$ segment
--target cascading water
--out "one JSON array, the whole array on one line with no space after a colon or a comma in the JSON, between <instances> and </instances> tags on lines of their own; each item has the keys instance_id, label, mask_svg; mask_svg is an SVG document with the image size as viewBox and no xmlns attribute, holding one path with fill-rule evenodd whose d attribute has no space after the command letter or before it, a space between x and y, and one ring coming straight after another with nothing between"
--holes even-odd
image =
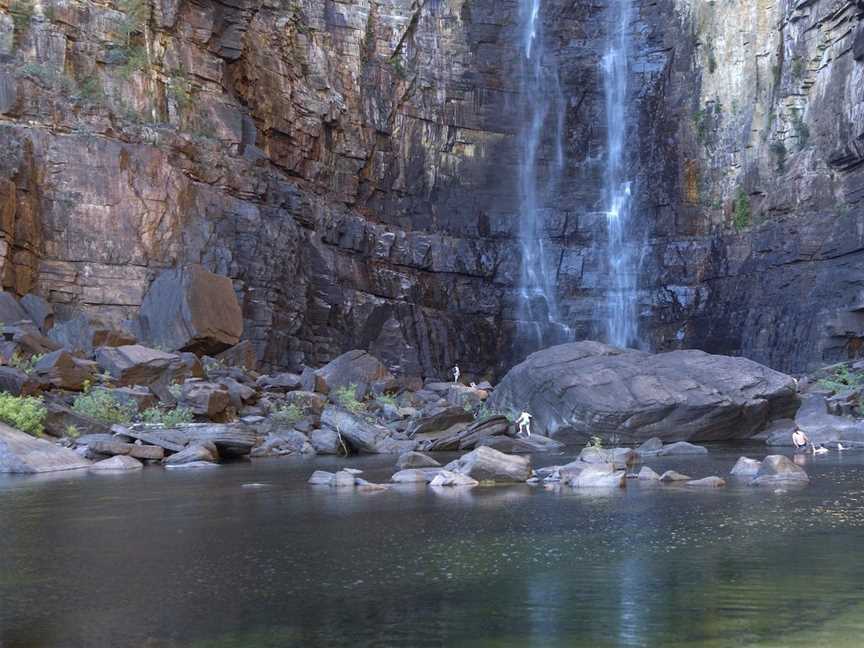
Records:
<instances>
[{"instance_id":1,"label":"cascading water","mask_svg":"<svg viewBox=\"0 0 864 648\"><path fill-rule=\"evenodd\" d=\"M520 241L522 257L519 314L520 324L532 330L519 332L529 347L538 348L567 340L571 337L570 329L561 323L555 288L554 275L544 240L544 214L549 212L548 199L557 192L564 166L563 137L565 102L562 94L556 66L544 62L544 43L542 31L541 0L522 0L520 11L522 31L522 75L521 95L524 111L520 137L519 184L520 212Z\"/></svg>"},{"instance_id":2,"label":"cascading water","mask_svg":"<svg viewBox=\"0 0 864 648\"><path fill-rule=\"evenodd\" d=\"M626 238L631 218L631 184L626 178L625 159L626 127L626 108L628 96L628 72L630 5L631 0L614 0L610 15L609 44L603 60L603 73L607 126L607 156L604 189L608 240L607 247L611 285L608 290L606 327L607 341L614 346L624 347L638 345L638 329L636 315L636 284L637 272L632 245L628 245Z\"/></svg>"}]
</instances>

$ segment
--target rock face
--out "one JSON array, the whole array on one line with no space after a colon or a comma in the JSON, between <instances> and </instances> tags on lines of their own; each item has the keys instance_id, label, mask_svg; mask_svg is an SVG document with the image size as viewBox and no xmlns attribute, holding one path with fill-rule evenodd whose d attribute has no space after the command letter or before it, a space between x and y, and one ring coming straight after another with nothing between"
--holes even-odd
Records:
<instances>
[{"instance_id":1,"label":"rock face","mask_svg":"<svg viewBox=\"0 0 864 648\"><path fill-rule=\"evenodd\" d=\"M0 473L39 473L87 468L91 464L73 451L53 444L45 440L36 438L4 424L0 423Z\"/></svg>"},{"instance_id":2,"label":"rock face","mask_svg":"<svg viewBox=\"0 0 864 648\"><path fill-rule=\"evenodd\" d=\"M517 411L525 409L533 413L536 427L552 435L574 434L586 437L596 435L632 442L657 437L665 441L707 441L751 437L773 419L790 416L799 407L795 381L790 377L746 359L710 355L700 351L677 351L654 355L636 351L618 349L594 342L579 342L554 347L534 353L507 374L491 397L492 408Z\"/></svg>"},{"instance_id":3,"label":"rock face","mask_svg":"<svg viewBox=\"0 0 864 648\"><path fill-rule=\"evenodd\" d=\"M189 351L204 354L213 354L221 352L237 344L243 332L243 322L242 313L230 279L210 272L201 265L194 264L164 271L153 281L141 305L138 323L141 329L142 339L155 346L172 350Z\"/></svg>"},{"instance_id":4,"label":"rock face","mask_svg":"<svg viewBox=\"0 0 864 648\"><path fill-rule=\"evenodd\" d=\"M351 348L371 349L394 372L440 374L455 363L478 373L522 359L507 352L533 323L521 322L517 310L519 277L518 134L525 124L519 5L515 0L304 2L253 6L242 3L144 3L145 17L115 1L12 18L11 2L0 7L0 214L2 286L20 296L35 290L54 304L59 322L83 307L115 322L135 316L154 277L165 269L197 263L230 279L241 301L246 332L265 366L319 366ZM660 1L631 3L628 97L628 178L645 237L638 294L642 337L659 350L687 346L750 357L788 371L864 353L864 314L860 311L864 159L860 110L862 9L859 0L784 0L768 3ZM607 48L611 4L548 0L540 12L549 70L556 70L567 110L562 114L563 178L539 233L554 267L563 317L580 338L603 336L594 314L610 290L603 205L604 96L600 62ZM557 159L549 136L537 156L541 166ZM122 47L147 57L117 57Z\"/></svg>"}]
</instances>

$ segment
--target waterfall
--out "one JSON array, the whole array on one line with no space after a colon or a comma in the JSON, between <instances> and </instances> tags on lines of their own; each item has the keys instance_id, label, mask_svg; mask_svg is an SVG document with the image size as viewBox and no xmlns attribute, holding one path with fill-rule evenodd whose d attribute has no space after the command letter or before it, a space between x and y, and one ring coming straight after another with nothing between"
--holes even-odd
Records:
<instances>
[{"instance_id":1,"label":"waterfall","mask_svg":"<svg viewBox=\"0 0 864 648\"><path fill-rule=\"evenodd\" d=\"M534 349L565 341L571 337L570 329L562 323L556 294L555 279L557 260L550 259L544 240L544 220L550 210L549 199L557 194L564 167L563 131L566 104L561 89L556 64L545 60L545 47L542 30L541 0L521 0L520 14L522 33L520 94L523 112L519 141L518 187L519 191L519 237L522 259L519 296L519 334L528 347Z\"/></svg>"},{"instance_id":2,"label":"waterfall","mask_svg":"<svg viewBox=\"0 0 864 648\"><path fill-rule=\"evenodd\" d=\"M625 146L626 142L626 108L628 97L628 72L630 5L631 0L614 0L611 9L608 43L602 66L607 126L607 157L603 192L607 227L607 252L611 284L607 294L606 330L608 344L621 347L638 345L638 331L636 309L638 260L626 239L631 218L631 185L626 176Z\"/></svg>"}]
</instances>

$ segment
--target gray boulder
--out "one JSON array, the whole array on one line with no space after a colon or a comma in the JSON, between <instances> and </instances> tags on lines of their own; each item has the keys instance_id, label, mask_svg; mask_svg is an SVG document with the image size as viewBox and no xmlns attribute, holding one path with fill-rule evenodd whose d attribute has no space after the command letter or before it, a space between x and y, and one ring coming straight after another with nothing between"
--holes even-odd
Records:
<instances>
[{"instance_id":1,"label":"gray boulder","mask_svg":"<svg viewBox=\"0 0 864 648\"><path fill-rule=\"evenodd\" d=\"M315 470L307 482L308 483L314 485L330 486L334 477L334 473L319 470Z\"/></svg>"},{"instance_id":2,"label":"gray boulder","mask_svg":"<svg viewBox=\"0 0 864 648\"><path fill-rule=\"evenodd\" d=\"M847 441L852 442L864 442L864 421L828 414L825 396L818 393L811 393L803 397L801 407L795 417L795 423L814 443L825 444ZM792 447L791 435L794 429L778 430L766 440L766 445Z\"/></svg>"},{"instance_id":3,"label":"gray boulder","mask_svg":"<svg viewBox=\"0 0 864 648\"><path fill-rule=\"evenodd\" d=\"M322 414L321 423L323 427L328 428L339 433L350 448L356 452L363 453L397 454L416 449L417 441L395 438L393 431L386 427L369 422L355 415L334 406L328 406Z\"/></svg>"},{"instance_id":4,"label":"gray boulder","mask_svg":"<svg viewBox=\"0 0 864 648\"><path fill-rule=\"evenodd\" d=\"M424 469L418 468L409 468L398 471L390 479L395 483L428 483L444 469L438 468L428 468Z\"/></svg>"},{"instance_id":5,"label":"gray boulder","mask_svg":"<svg viewBox=\"0 0 864 648\"><path fill-rule=\"evenodd\" d=\"M763 460L757 473L751 484L757 486L770 485L789 482L798 483L805 483L809 482L809 477L805 471L787 457L783 455L769 455Z\"/></svg>"},{"instance_id":6,"label":"gray boulder","mask_svg":"<svg viewBox=\"0 0 864 648\"><path fill-rule=\"evenodd\" d=\"M82 354L88 357L92 356L96 349L100 347L110 347L134 345L137 341L134 335L126 330L88 314L80 314L70 320L56 324L48 333L49 338L62 345L66 350Z\"/></svg>"},{"instance_id":7,"label":"gray boulder","mask_svg":"<svg viewBox=\"0 0 864 648\"><path fill-rule=\"evenodd\" d=\"M15 323L24 320L30 319L27 313L15 297L11 293L4 291L0 291L0 322L5 323Z\"/></svg>"},{"instance_id":8,"label":"gray boulder","mask_svg":"<svg viewBox=\"0 0 864 648\"><path fill-rule=\"evenodd\" d=\"M643 442L635 451L641 456L655 456L662 450L663 446L662 440L656 437L652 437Z\"/></svg>"},{"instance_id":9,"label":"gray boulder","mask_svg":"<svg viewBox=\"0 0 864 648\"><path fill-rule=\"evenodd\" d=\"M625 486L626 478L626 472L623 470L615 470L611 464L589 464L577 474L564 481L566 484L574 488L620 488Z\"/></svg>"},{"instance_id":10,"label":"gray boulder","mask_svg":"<svg viewBox=\"0 0 864 648\"><path fill-rule=\"evenodd\" d=\"M376 386L390 385L395 388L397 384L394 377L383 363L366 351L360 350L353 350L342 354L313 373L314 383L304 385L304 389L321 392L327 394L337 389L354 385L358 398L362 398L374 391Z\"/></svg>"},{"instance_id":11,"label":"gray boulder","mask_svg":"<svg viewBox=\"0 0 864 648\"><path fill-rule=\"evenodd\" d=\"M219 455L218 450L213 443L206 442L193 444L180 451L165 458L162 464L169 465L175 465L186 464L194 462L209 462L214 463L219 461Z\"/></svg>"},{"instance_id":12,"label":"gray boulder","mask_svg":"<svg viewBox=\"0 0 864 648\"><path fill-rule=\"evenodd\" d=\"M6 366L0 366L0 391L6 392L16 396L25 396L34 394L38 392L40 388L39 383L26 373L14 367Z\"/></svg>"},{"instance_id":13,"label":"gray boulder","mask_svg":"<svg viewBox=\"0 0 864 648\"><path fill-rule=\"evenodd\" d=\"M710 476L700 479L687 481L685 485L689 487L700 488L714 488L726 486L726 482L722 478L715 476Z\"/></svg>"},{"instance_id":14,"label":"gray boulder","mask_svg":"<svg viewBox=\"0 0 864 648\"><path fill-rule=\"evenodd\" d=\"M730 475L741 477L753 477L758 474L758 472L761 466L761 462L747 457L742 456L737 461L731 470Z\"/></svg>"},{"instance_id":15,"label":"gray boulder","mask_svg":"<svg viewBox=\"0 0 864 648\"><path fill-rule=\"evenodd\" d=\"M47 334L54 324L54 313L52 305L43 298L32 293L28 293L21 298L20 305L27 313L27 319L31 320L40 330L43 334Z\"/></svg>"},{"instance_id":16,"label":"gray boulder","mask_svg":"<svg viewBox=\"0 0 864 648\"><path fill-rule=\"evenodd\" d=\"M122 472L138 470L143 468L142 462L128 455L117 455L110 458L95 463L89 466L89 470L93 472Z\"/></svg>"},{"instance_id":17,"label":"gray boulder","mask_svg":"<svg viewBox=\"0 0 864 648\"><path fill-rule=\"evenodd\" d=\"M149 287L140 308L138 323L142 339L155 346L174 350L191 351L199 354L212 354L221 352L239 343L243 330L243 315L231 279L210 272L200 265L195 264L162 271Z\"/></svg>"},{"instance_id":18,"label":"gray boulder","mask_svg":"<svg viewBox=\"0 0 864 648\"><path fill-rule=\"evenodd\" d=\"M447 468L457 473L469 476L479 481L512 482L524 482L531 477L531 461L529 457L506 454L485 446L481 446L449 464Z\"/></svg>"},{"instance_id":19,"label":"gray boulder","mask_svg":"<svg viewBox=\"0 0 864 648\"><path fill-rule=\"evenodd\" d=\"M183 384L179 401L180 405L189 409L196 415L205 417L217 421L231 403L228 389L222 384L196 380L191 380Z\"/></svg>"},{"instance_id":20,"label":"gray boulder","mask_svg":"<svg viewBox=\"0 0 864 648\"><path fill-rule=\"evenodd\" d=\"M116 347L100 347L96 352L96 359L99 366L114 378L118 385L150 385L160 380L166 372L170 371L172 365L181 361L180 357L175 354L167 353L139 345L128 345Z\"/></svg>"},{"instance_id":21,"label":"gray boulder","mask_svg":"<svg viewBox=\"0 0 864 648\"><path fill-rule=\"evenodd\" d=\"M675 482L688 481L692 479L692 478L686 475L677 472L673 470L668 470L660 476L660 481L666 483L671 483Z\"/></svg>"},{"instance_id":22,"label":"gray boulder","mask_svg":"<svg viewBox=\"0 0 864 648\"><path fill-rule=\"evenodd\" d=\"M537 434L533 434L529 437L513 437L502 435L493 436L480 439L475 445L490 447L504 453L521 454L560 452L565 447L563 443L545 436Z\"/></svg>"},{"instance_id":23,"label":"gray boulder","mask_svg":"<svg viewBox=\"0 0 864 648\"><path fill-rule=\"evenodd\" d=\"M305 435L295 430L284 430L286 431L274 432L266 437L262 444L252 449L249 457L256 458L295 455L306 455L315 454L315 450Z\"/></svg>"},{"instance_id":24,"label":"gray boulder","mask_svg":"<svg viewBox=\"0 0 864 648\"><path fill-rule=\"evenodd\" d=\"M659 481L661 477L656 471L647 466L643 466L640 470L637 476L638 480L651 481Z\"/></svg>"},{"instance_id":25,"label":"gray boulder","mask_svg":"<svg viewBox=\"0 0 864 648\"><path fill-rule=\"evenodd\" d=\"M467 475L446 470L441 469L428 484L433 487L450 487L465 486L470 487L477 486L479 482L475 479Z\"/></svg>"},{"instance_id":26,"label":"gray boulder","mask_svg":"<svg viewBox=\"0 0 864 648\"><path fill-rule=\"evenodd\" d=\"M414 451L409 451L399 456L396 465L399 469L417 468L432 467L436 467L441 465L438 461L422 453Z\"/></svg>"},{"instance_id":27,"label":"gray boulder","mask_svg":"<svg viewBox=\"0 0 864 648\"><path fill-rule=\"evenodd\" d=\"M687 455L704 455L708 454L707 448L682 441L680 441L662 447L657 453L658 456Z\"/></svg>"},{"instance_id":28,"label":"gray boulder","mask_svg":"<svg viewBox=\"0 0 864 648\"><path fill-rule=\"evenodd\" d=\"M339 436L336 431L329 429L316 429L309 432L308 438L311 445L317 454L326 455L336 455L345 452L339 440Z\"/></svg>"},{"instance_id":29,"label":"gray boulder","mask_svg":"<svg viewBox=\"0 0 864 648\"><path fill-rule=\"evenodd\" d=\"M575 342L532 353L525 361L510 370L489 399L490 408L508 411L528 410L534 414L536 427L552 436L570 434L583 438L595 435L637 442L653 437L668 441L709 441L751 437L772 420L791 416L799 407L795 379L744 358L712 355L694 349L657 354L611 347L597 342Z\"/></svg>"},{"instance_id":30,"label":"gray boulder","mask_svg":"<svg viewBox=\"0 0 864 648\"><path fill-rule=\"evenodd\" d=\"M639 455L633 450L629 448L614 448L606 449L589 446L582 449L579 456L579 460L585 463L602 464L604 463L613 464L618 468L625 468L638 462Z\"/></svg>"},{"instance_id":31,"label":"gray boulder","mask_svg":"<svg viewBox=\"0 0 864 648\"><path fill-rule=\"evenodd\" d=\"M87 467L91 464L74 451L32 436L0 422L0 473L38 473L79 469Z\"/></svg>"}]
</instances>

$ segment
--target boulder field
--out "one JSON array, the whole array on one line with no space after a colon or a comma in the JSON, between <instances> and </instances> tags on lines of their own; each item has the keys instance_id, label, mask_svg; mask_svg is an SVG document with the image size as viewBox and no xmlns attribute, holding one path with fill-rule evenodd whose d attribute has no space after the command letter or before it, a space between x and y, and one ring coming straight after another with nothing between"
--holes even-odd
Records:
<instances>
[{"instance_id":1,"label":"boulder field","mask_svg":"<svg viewBox=\"0 0 864 648\"><path fill-rule=\"evenodd\" d=\"M656 437L664 441L714 441L751 438L773 420L793 417L799 405L796 379L744 358L712 355L695 349L656 354L612 347L598 342L584 341L555 346L534 353L507 373L490 398L490 407L495 410L515 411L527 410L534 415L535 428L552 437L572 436L586 438L594 435L630 443Z\"/></svg>"}]
</instances>

